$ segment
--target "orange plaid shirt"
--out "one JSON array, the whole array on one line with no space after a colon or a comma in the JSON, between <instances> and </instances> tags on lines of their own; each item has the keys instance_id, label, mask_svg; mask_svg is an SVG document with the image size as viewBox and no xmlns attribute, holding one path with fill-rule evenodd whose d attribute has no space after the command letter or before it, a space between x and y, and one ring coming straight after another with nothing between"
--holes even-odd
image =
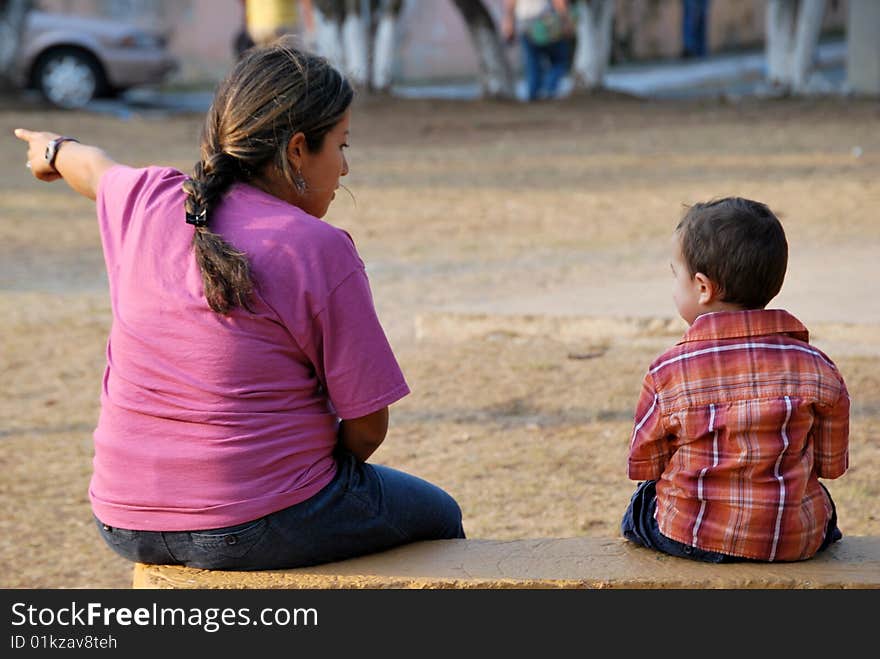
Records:
<instances>
[{"instance_id":1,"label":"orange plaid shirt","mask_svg":"<svg viewBox=\"0 0 880 659\"><path fill-rule=\"evenodd\" d=\"M656 517L661 534L699 549L767 561L801 560L812 556L821 544L833 509L817 478L838 478L848 469L849 396L846 385L832 360L808 343L808 330L795 317L780 309L708 313L698 317L679 342L654 361L646 374L636 410L628 460L628 477L633 480L656 480Z\"/></svg>"}]
</instances>

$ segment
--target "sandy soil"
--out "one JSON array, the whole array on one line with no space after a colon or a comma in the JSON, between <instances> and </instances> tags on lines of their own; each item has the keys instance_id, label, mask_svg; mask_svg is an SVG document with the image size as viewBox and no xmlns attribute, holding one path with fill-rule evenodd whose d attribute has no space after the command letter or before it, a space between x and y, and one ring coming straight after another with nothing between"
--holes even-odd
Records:
<instances>
[{"instance_id":1,"label":"sandy soil","mask_svg":"<svg viewBox=\"0 0 880 659\"><path fill-rule=\"evenodd\" d=\"M826 483L836 499L844 534L880 535L880 330L880 309L874 293L880 237L880 104L866 100L748 101L734 105L711 102L645 102L608 94L537 105L360 99L354 113L350 176L327 219L351 232L368 266L378 309L414 393L393 407L391 431L374 459L434 481L460 500L469 536L502 539L615 534L633 485L625 476L624 463L635 398L645 366L683 330L671 305L665 247L684 204L732 193L769 203L783 217L792 251L788 279L774 306L785 306L812 326L815 342L837 360L852 395L851 469L843 478ZM0 299L6 311L0 329L3 372L0 400L0 587L71 588L129 588L132 567L106 549L93 529L87 497L91 448L109 319L105 276L92 205L61 184L37 184L24 169L24 148L10 133L15 126L56 130L102 146L118 160L139 166L155 162L189 169L196 154L200 117L135 117L130 120L23 108L0 108Z\"/></svg>"}]
</instances>

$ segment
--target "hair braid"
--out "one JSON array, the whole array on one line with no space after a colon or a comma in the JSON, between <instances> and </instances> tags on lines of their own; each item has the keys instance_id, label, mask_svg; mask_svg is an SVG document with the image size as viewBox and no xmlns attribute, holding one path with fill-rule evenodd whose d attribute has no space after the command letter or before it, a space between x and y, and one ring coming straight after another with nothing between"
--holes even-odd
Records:
<instances>
[{"instance_id":1,"label":"hair braid","mask_svg":"<svg viewBox=\"0 0 880 659\"><path fill-rule=\"evenodd\" d=\"M225 315L234 305L250 310L249 304L253 289L250 267L245 253L238 250L208 228L211 213L222 195L236 179L239 169L236 159L212 144L207 154L203 153L203 159L196 163L191 177L184 183L183 188L187 195L185 209L188 214L195 216L204 215L204 221L196 225L193 241L194 252L202 277L205 296L211 309Z\"/></svg>"}]
</instances>

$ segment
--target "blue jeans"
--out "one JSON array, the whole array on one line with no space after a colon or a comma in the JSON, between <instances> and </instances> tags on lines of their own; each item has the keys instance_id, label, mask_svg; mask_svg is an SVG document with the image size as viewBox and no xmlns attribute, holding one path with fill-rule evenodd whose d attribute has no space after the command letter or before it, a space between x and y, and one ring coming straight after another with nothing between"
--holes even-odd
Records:
<instances>
[{"instance_id":1,"label":"blue jeans","mask_svg":"<svg viewBox=\"0 0 880 659\"><path fill-rule=\"evenodd\" d=\"M707 53L707 24L709 8L709 0L682 0L682 17L683 53L685 57L704 57Z\"/></svg>"},{"instance_id":2,"label":"blue jeans","mask_svg":"<svg viewBox=\"0 0 880 659\"><path fill-rule=\"evenodd\" d=\"M531 101L541 98L552 98L556 96L560 83L568 72L569 66L571 44L569 40L564 40L542 46L535 45L523 34L520 38L527 91L527 99Z\"/></svg>"},{"instance_id":3,"label":"blue jeans","mask_svg":"<svg viewBox=\"0 0 880 659\"><path fill-rule=\"evenodd\" d=\"M621 525L621 533L628 541L674 556L712 563L747 562L767 562L758 560L729 555L712 551L708 551L679 542L665 536L660 531L655 517L656 503L656 480L648 480L638 484L625 513ZM820 483L828 496L832 506L832 514L827 526L825 537L816 553L820 552L843 536L837 525L836 507L827 489Z\"/></svg>"},{"instance_id":4,"label":"blue jeans","mask_svg":"<svg viewBox=\"0 0 880 659\"><path fill-rule=\"evenodd\" d=\"M100 534L112 550L128 560L151 564L182 565L204 569L249 570L295 568L346 559L421 540L464 538L461 509L455 500L437 486L411 475L387 467L360 462L351 454L341 453L337 455L338 471L332 482L308 500L253 521L224 528L177 532L138 531L111 527L96 519Z\"/></svg>"}]
</instances>

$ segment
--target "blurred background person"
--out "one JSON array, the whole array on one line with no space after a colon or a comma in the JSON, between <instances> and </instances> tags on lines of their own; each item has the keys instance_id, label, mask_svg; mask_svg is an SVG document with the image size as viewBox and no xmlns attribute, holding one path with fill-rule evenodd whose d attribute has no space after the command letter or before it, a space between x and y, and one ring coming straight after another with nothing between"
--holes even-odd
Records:
<instances>
[{"instance_id":1,"label":"blurred background person","mask_svg":"<svg viewBox=\"0 0 880 659\"><path fill-rule=\"evenodd\" d=\"M555 98L558 93L560 83L570 70L574 24L567 0L505 0L502 21L502 36L506 43L513 44L518 36L523 60L523 65L526 82L526 99L530 101Z\"/></svg>"},{"instance_id":2,"label":"blurred background person","mask_svg":"<svg viewBox=\"0 0 880 659\"><path fill-rule=\"evenodd\" d=\"M238 56L253 45L265 45L286 34L293 34L302 48L310 45L311 35L314 31L314 13L312 0L241 0L243 15L242 28L236 38L234 47Z\"/></svg>"},{"instance_id":3,"label":"blurred background person","mask_svg":"<svg viewBox=\"0 0 880 659\"><path fill-rule=\"evenodd\" d=\"M682 0L682 36L683 42L682 57L686 59L691 58L702 58L708 54L707 39L707 26L710 0Z\"/></svg>"},{"instance_id":4,"label":"blurred background person","mask_svg":"<svg viewBox=\"0 0 880 659\"><path fill-rule=\"evenodd\" d=\"M255 44L248 31L247 20L247 0L240 0L241 12L241 20L239 28L233 39L233 50L237 59L241 58L246 50L254 46Z\"/></svg>"}]
</instances>

